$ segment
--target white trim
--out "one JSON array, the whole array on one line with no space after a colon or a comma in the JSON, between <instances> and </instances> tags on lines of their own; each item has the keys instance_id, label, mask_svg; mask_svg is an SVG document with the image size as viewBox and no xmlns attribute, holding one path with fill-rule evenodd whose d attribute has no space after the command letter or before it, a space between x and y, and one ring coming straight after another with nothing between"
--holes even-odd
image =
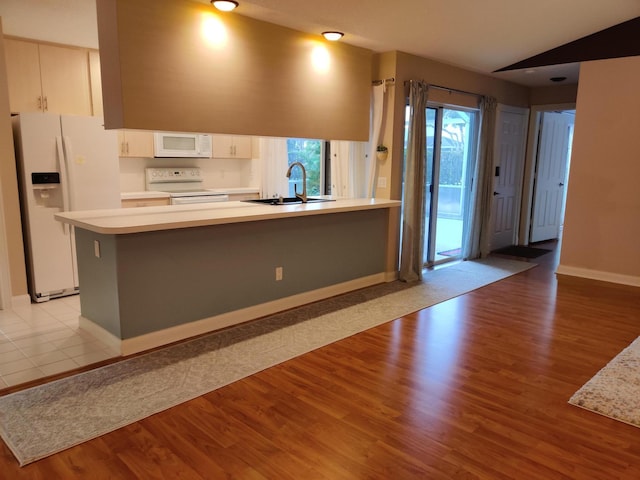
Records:
<instances>
[{"instance_id":1,"label":"white trim","mask_svg":"<svg viewBox=\"0 0 640 480\"><path fill-rule=\"evenodd\" d=\"M4 204L2 198L2 189L0 184L0 310L12 308L11 283L9 264L8 243L6 233L7 232L4 211Z\"/></svg>"},{"instance_id":2,"label":"white trim","mask_svg":"<svg viewBox=\"0 0 640 480\"><path fill-rule=\"evenodd\" d=\"M389 281L388 279L397 276L397 272L382 272L373 275L299 294L215 316L202 319L142 335L133 338L121 340L112 334L88 319L80 316L80 326L99 339L106 342L120 351L121 355L129 355L169 344L178 341L270 315L286 310L363 288Z\"/></svg>"},{"instance_id":3,"label":"white trim","mask_svg":"<svg viewBox=\"0 0 640 480\"><path fill-rule=\"evenodd\" d=\"M21 308L28 307L31 303L31 298L29 294L22 294L24 295L13 296L11 299L11 304L10 308Z\"/></svg>"},{"instance_id":4,"label":"white trim","mask_svg":"<svg viewBox=\"0 0 640 480\"><path fill-rule=\"evenodd\" d=\"M119 352L121 351L122 340L105 329L101 326L82 316L79 316L79 328L86 331L103 343Z\"/></svg>"},{"instance_id":5,"label":"white trim","mask_svg":"<svg viewBox=\"0 0 640 480\"><path fill-rule=\"evenodd\" d=\"M398 280L399 276L399 272L397 271L393 271L391 272L386 272L384 275L384 282L390 282Z\"/></svg>"},{"instance_id":6,"label":"white trim","mask_svg":"<svg viewBox=\"0 0 640 480\"><path fill-rule=\"evenodd\" d=\"M640 287L640 276L633 276L602 271L593 270L584 268L567 266L565 265L559 265L556 271L556 274L563 275L572 276L607 282L632 286L636 287Z\"/></svg>"}]
</instances>

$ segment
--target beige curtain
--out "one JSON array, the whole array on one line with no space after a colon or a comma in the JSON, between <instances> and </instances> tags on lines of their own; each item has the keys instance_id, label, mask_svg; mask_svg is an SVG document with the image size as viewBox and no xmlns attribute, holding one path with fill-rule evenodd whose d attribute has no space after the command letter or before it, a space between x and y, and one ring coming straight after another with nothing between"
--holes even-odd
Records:
<instances>
[{"instance_id":1,"label":"beige curtain","mask_svg":"<svg viewBox=\"0 0 640 480\"><path fill-rule=\"evenodd\" d=\"M409 113L408 137L404 178L402 236L399 279L408 282L422 279L423 264L426 174L426 112L428 92L428 85L423 82L411 80L409 91Z\"/></svg>"},{"instance_id":2,"label":"beige curtain","mask_svg":"<svg viewBox=\"0 0 640 480\"><path fill-rule=\"evenodd\" d=\"M341 141L330 141L331 181L331 194L338 197L349 198L366 198L369 196L366 190L368 182L366 176L366 171L368 144L365 142Z\"/></svg>"},{"instance_id":3,"label":"beige curtain","mask_svg":"<svg viewBox=\"0 0 640 480\"><path fill-rule=\"evenodd\" d=\"M287 197L289 188L288 180L286 174L288 167L288 160L287 139L275 137L262 137L260 140L260 150L261 186L261 198L271 198L280 196Z\"/></svg>"},{"instance_id":4,"label":"beige curtain","mask_svg":"<svg viewBox=\"0 0 640 480\"><path fill-rule=\"evenodd\" d=\"M367 176L368 180L367 185L367 192L366 197L375 197L378 172L378 168L376 150L380 142L380 135L384 111L384 95L386 91L386 86L384 82L380 85L372 86L372 103L371 120L368 153Z\"/></svg>"},{"instance_id":5,"label":"beige curtain","mask_svg":"<svg viewBox=\"0 0 640 480\"><path fill-rule=\"evenodd\" d=\"M493 198L493 162L497 100L492 97L482 97L480 102L481 122L479 149L479 156L474 173L474 185L472 195L472 202L471 217L469 221L468 239L464 243L463 259L472 259L487 256L490 237L491 213Z\"/></svg>"}]
</instances>

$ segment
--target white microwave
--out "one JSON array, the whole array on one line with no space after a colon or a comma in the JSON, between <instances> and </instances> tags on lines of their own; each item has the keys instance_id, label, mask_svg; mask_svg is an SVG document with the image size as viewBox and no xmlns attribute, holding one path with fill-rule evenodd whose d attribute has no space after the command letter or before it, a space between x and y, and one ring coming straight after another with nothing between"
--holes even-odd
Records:
<instances>
[{"instance_id":1,"label":"white microwave","mask_svg":"<svg viewBox=\"0 0 640 480\"><path fill-rule=\"evenodd\" d=\"M162 132L154 132L154 156L159 157L180 158L184 157L193 158L210 158L212 154L212 142L211 135L205 134Z\"/></svg>"}]
</instances>

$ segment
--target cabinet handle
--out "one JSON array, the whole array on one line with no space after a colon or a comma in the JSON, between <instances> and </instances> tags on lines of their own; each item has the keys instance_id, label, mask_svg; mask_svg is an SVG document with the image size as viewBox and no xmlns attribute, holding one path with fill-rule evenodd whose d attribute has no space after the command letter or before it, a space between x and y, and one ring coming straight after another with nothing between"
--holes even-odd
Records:
<instances>
[{"instance_id":1,"label":"cabinet handle","mask_svg":"<svg viewBox=\"0 0 640 480\"><path fill-rule=\"evenodd\" d=\"M42 96L38 96L37 99L38 110L42 110L43 108Z\"/></svg>"},{"instance_id":2,"label":"cabinet handle","mask_svg":"<svg viewBox=\"0 0 640 480\"><path fill-rule=\"evenodd\" d=\"M44 111L48 111L48 97L45 96L44 99Z\"/></svg>"},{"instance_id":3,"label":"cabinet handle","mask_svg":"<svg viewBox=\"0 0 640 480\"><path fill-rule=\"evenodd\" d=\"M130 143L126 142L126 154L129 154L129 144Z\"/></svg>"}]
</instances>

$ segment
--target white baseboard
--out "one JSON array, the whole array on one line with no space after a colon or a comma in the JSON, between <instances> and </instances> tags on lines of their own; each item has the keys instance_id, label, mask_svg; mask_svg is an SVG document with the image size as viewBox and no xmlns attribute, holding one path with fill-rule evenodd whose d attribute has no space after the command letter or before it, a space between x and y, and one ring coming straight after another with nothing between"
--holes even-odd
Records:
<instances>
[{"instance_id":1,"label":"white baseboard","mask_svg":"<svg viewBox=\"0 0 640 480\"><path fill-rule=\"evenodd\" d=\"M12 296L11 301L11 308L23 308L29 306L31 303L31 299L30 295L26 294L22 295L14 296Z\"/></svg>"},{"instance_id":2,"label":"white baseboard","mask_svg":"<svg viewBox=\"0 0 640 480\"><path fill-rule=\"evenodd\" d=\"M394 271L392 272L387 272L383 275L385 275L385 282L391 282L399 279L399 273L398 271Z\"/></svg>"},{"instance_id":3,"label":"white baseboard","mask_svg":"<svg viewBox=\"0 0 640 480\"><path fill-rule=\"evenodd\" d=\"M88 319L82 316L79 316L79 328L86 331L99 340L122 354L121 346L123 341L99 325Z\"/></svg>"},{"instance_id":4,"label":"white baseboard","mask_svg":"<svg viewBox=\"0 0 640 480\"><path fill-rule=\"evenodd\" d=\"M556 274L572 276L601 281L626 285L640 287L640 277L613 273L611 272L600 271L563 265L559 265L556 271Z\"/></svg>"},{"instance_id":5,"label":"white baseboard","mask_svg":"<svg viewBox=\"0 0 640 480\"><path fill-rule=\"evenodd\" d=\"M147 350L245 322L324 299L388 281L389 274L385 272L307 292L211 317L149 333L136 337L122 340L120 344L120 351L122 355L129 355Z\"/></svg>"}]
</instances>

